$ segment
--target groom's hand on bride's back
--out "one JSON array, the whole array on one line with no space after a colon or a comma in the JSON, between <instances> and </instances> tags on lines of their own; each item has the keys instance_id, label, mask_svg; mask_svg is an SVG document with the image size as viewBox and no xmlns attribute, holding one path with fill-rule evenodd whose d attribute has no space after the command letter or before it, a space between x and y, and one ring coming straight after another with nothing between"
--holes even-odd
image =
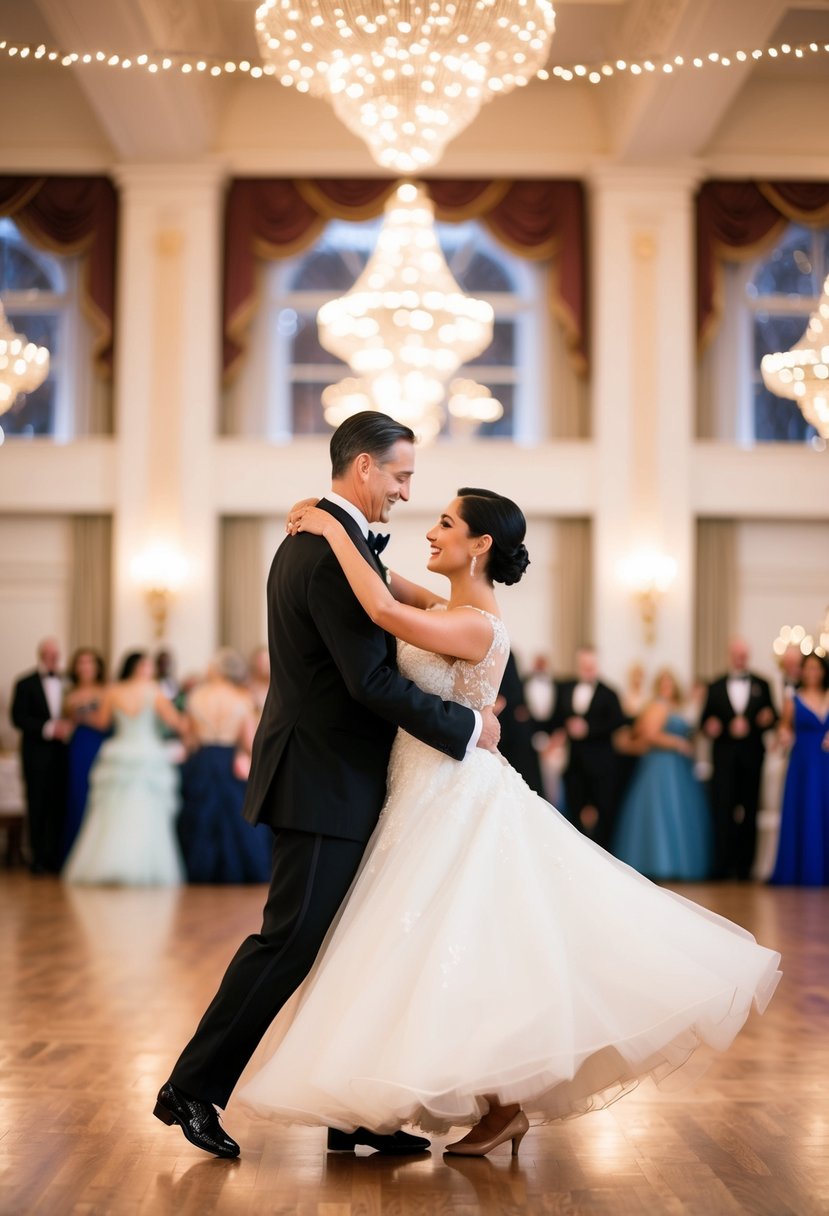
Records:
<instances>
[{"instance_id":1,"label":"groom's hand on bride's back","mask_svg":"<svg viewBox=\"0 0 829 1216\"><path fill-rule=\"evenodd\" d=\"M500 724L492 706L486 706L481 710L482 728L476 747L491 751L496 751L500 739L501 731Z\"/></svg>"}]
</instances>

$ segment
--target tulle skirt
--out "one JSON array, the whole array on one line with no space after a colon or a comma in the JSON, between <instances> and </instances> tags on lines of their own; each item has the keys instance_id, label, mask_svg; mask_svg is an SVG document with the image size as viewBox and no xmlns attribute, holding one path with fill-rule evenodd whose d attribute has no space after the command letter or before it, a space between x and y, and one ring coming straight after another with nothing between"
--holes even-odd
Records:
<instances>
[{"instance_id":1,"label":"tulle skirt","mask_svg":"<svg viewBox=\"0 0 829 1216\"><path fill-rule=\"evenodd\" d=\"M579 833L497 756L478 750L459 765L401 732L395 741L386 807L351 891L305 984L277 1018L242 1079L239 1097L247 1108L281 1119L352 1129L360 1124L382 1132L410 1123L435 1132L475 1122L486 1108L483 1095L519 1102L534 1121L571 1117L613 1100L646 1075L661 1080L703 1054L702 1048L727 1049L754 1005L762 1011L779 981L779 955L730 922L652 884Z\"/></svg>"},{"instance_id":2,"label":"tulle skirt","mask_svg":"<svg viewBox=\"0 0 829 1216\"><path fill-rule=\"evenodd\" d=\"M178 812L178 774L161 741L120 738L116 736L104 743L91 770L87 810L80 831L63 870L63 879L72 884L105 884L145 886L174 886L183 882L184 870L175 831L175 819Z\"/></svg>"}]
</instances>

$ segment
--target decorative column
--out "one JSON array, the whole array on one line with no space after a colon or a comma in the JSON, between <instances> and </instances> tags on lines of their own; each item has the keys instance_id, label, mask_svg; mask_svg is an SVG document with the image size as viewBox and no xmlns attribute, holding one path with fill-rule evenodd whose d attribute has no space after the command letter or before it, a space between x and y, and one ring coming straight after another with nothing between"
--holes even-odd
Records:
<instances>
[{"instance_id":1,"label":"decorative column","mask_svg":"<svg viewBox=\"0 0 829 1216\"><path fill-rule=\"evenodd\" d=\"M220 385L220 322L222 169L211 165L129 165L117 173L121 194L117 362L116 375L118 482L114 538L114 652L117 657L130 647L170 646L182 671L202 669L216 643L216 513L212 495L212 470ZM180 587L168 595L165 636L156 638L144 588L135 579L134 560L160 545L184 556L187 567Z\"/></svg>"},{"instance_id":2,"label":"decorative column","mask_svg":"<svg viewBox=\"0 0 829 1216\"><path fill-rule=\"evenodd\" d=\"M592 180L593 267L594 439L597 461L596 514L594 524L596 642L607 674L620 681L631 663L642 660L650 674L665 663L687 680L691 673L692 639L693 517L691 513L690 470L695 368L693 241L692 204L697 177L694 166L666 168L602 168ZM677 573L666 593L657 595L650 639L642 617L642 605L626 582L620 566L628 559L649 550L674 559Z\"/></svg>"}]
</instances>

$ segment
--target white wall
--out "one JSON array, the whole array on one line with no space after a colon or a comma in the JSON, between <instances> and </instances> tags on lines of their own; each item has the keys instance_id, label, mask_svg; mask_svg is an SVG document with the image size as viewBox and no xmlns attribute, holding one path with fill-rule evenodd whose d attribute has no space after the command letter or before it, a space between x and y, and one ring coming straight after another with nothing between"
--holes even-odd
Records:
<instances>
[{"instance_id":1,"label":"white wall","mask_svg":"<svg viewBox=\"0 0 829 1216\"><path fill-rule=\"evenodd\" d=\"M64 517L50 516L0 515L0 745L7 745L17 737L9 732L8 710L13 683L19 675L35 667L37 643L45 636L54 636L65 646L68 626L70 539L69 521Z\"/></svg>"},{"instance_id":2,"label":"white wall","mask_svg":"<svg viewBox=\"0 0 829 1216\"><path fill-rule=\"evenodd\" d=\"M813 636L818 632L829 608L829 527L826 522L805 520L796 522L754 521L740 523L738 530L738 630L752 646L753 666L767 676L777 671L771 646L781 626L801 624Z\"/></svg>"}]
</instances>

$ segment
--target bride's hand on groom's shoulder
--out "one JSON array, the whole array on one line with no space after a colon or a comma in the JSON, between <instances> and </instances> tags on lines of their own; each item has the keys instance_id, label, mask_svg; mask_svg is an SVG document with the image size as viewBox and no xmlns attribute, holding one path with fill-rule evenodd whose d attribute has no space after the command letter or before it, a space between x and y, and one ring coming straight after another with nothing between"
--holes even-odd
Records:
<instances>
[{"instance_id":1,"label":"bride's hand on groom's shoulder","mask_svg":"<svg viewBox=\"0 0 829 1216\"><path fill-rule=\"evenodd\" d=\"M295 525L304 510L310 507L315 507L320 500L317 496L297 501L289 510L286 520L286 533L294 535L297 530Z\"/></svg>"},{"instance_id":2,"label":"bride's hand on groom's shoulder","mask_svg":"<svg viewBox=\"0 0 829 1216\"><path fill-rule=\"evenodd\" d=\"M330 529L337 524L330 513L312 506L301 506L294 516L294 522L290 525L289 530L294 535L301 532L321 536L326 535L326 530Z\"/></svg>"}]
</instances>

